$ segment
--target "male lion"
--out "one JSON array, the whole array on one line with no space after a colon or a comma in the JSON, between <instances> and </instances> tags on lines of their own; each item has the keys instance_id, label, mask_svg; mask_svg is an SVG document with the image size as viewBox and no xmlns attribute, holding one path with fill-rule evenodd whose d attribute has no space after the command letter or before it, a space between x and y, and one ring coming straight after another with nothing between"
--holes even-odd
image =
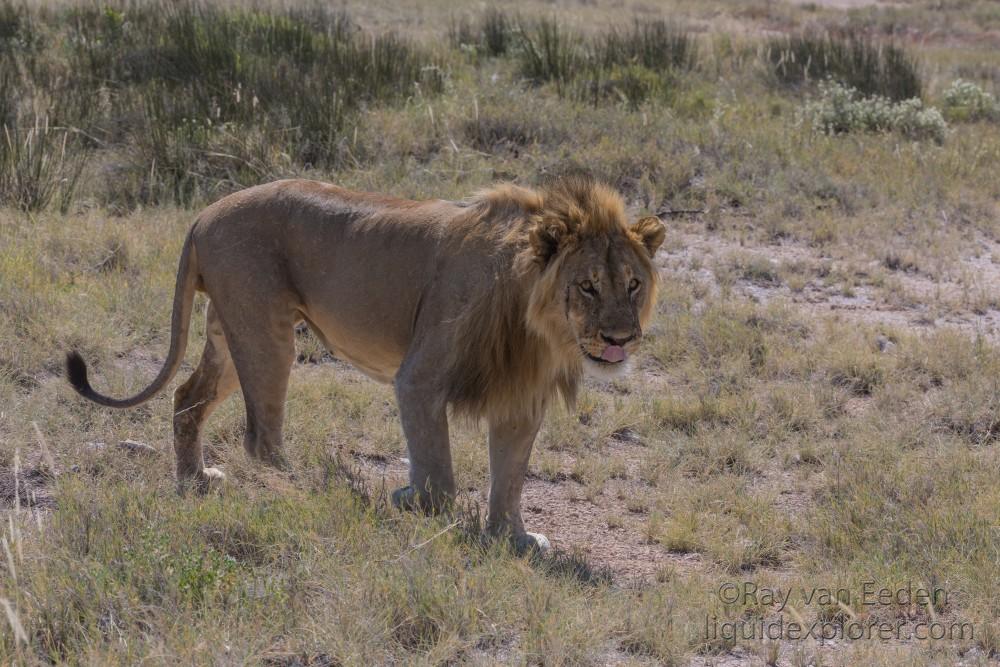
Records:
<instances>
[{"instance_id":1,"label":"male lion","mask_svg":"<svg viewBox=\"0 0 1000 667\"><path fill-rule=\"evenodd\" d=\"M487 526L490 533L510 535L519 549L548 546L544 536L525 532L520 515L520 496L531 449L547 405L557 393L571 403L584 370L609 378L625 371L653 311L658 276L650 261L666 235L661 221L649 216L628 227L621 197L609 187L576 175L533 190L504 183L461 202L401 200L304 180L283 180L234 193L204 209L188 232L181 254L173 304L170 347L164 366L150 386L131 398L113 399L95 392L88 383L86 364L76 352L67 354L67 375L77 393L101 405L123 409L146 402L174 376L183 359L195 291L207 293L207 342L197 369L174 393L174 438L178 483L203 490L224 473L204 465L199 431L214 408L240 386L247 412L244 446L250 456L283 468L282 429L287 383L295 354L294 328L303 320L332 352L373 378L394 385L410 461L410 485L392 494L397 507L433 511L445 505L455 492L449 444L448 411L488 423L491 480Z\"/></svg>"}]
</instances>

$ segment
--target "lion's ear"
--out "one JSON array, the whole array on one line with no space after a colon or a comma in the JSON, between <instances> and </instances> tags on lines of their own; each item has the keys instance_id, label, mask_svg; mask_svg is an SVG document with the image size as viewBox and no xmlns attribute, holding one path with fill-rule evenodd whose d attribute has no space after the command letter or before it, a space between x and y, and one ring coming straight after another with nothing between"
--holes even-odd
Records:
<instances>
[{"instance_id":1,"label":"lion's ear","mask_svg":"<svg viewBox=\"0 0 1000 667\"><path fill-rule=\"evenodd\" d=\"M540 264L544 267L556 254L567 231L566 225L560 221L549 219L541 219L535 225L530 234L530 242L533 250Z\"/></svg>"},{"instance_id":2,"label":"lion's ear","mask_svg":"<svg viewBox=\"0 0 1000 667\"><path fill-rule=\"evenodd\" d=\"M632 228L632 232L637 235L639 239L647 250L650 257L653 257L658 249L664 241L666 233L665 227L661 221L656 217L652 216L641 218Z\"/></svg>"}]
</instances>

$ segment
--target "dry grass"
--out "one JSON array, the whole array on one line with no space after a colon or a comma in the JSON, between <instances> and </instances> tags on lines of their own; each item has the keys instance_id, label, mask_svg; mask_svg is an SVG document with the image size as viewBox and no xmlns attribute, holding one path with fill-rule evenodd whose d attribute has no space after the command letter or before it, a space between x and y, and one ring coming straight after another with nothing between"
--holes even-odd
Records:
<instances>
[{"instance_id":1,"label":"dry grass","mask_svg":"<svg viewBox=\"0 0 1000 667\"><path fill-rule=\"evenodd\" d=\"M400 51L445 73L436 93L373 96L338 120L328 162L309 163L277 146L264 126L281 115L274 108L203 138L208 149L237 140L247 160L238 178L263 181L275 172L312 174L352 187L417 196L455 198L502 177L528 183L556 171L584 166L623 190L634 213L658 212L671 222L662 255L663 296L637 372L624 381L588 386L575 410L549 414L532 460L524 507L529 527L546 529L561 553L533 562L479 540L474 512L430 521L388 510L382 490L406 473L392 390L363 378L303 334L288 400L286 441L293 472L276 474L248 463L241 450L243 405L235 398L219 408L206 433L207 456L233 479L217 498L178 498L173 491L169 392L133 412L111 412L79 401L59 376L62 350L75 346L94 362L95 384L121 395L143 386L163 358L177 253L195 207L234 184L227 166L180 197L147 197L153 175L118 180L135 135L71 136L89 163L79 179L59 140L39 130L29 152L0 148L0 166L15 162L49 190L3 185L0 215L0 502L5 506L0 592L8 628L0 632L0 660L6 663L361 664L409 663L656 664L982 664L994 659L1000 645L998 443L1000 439L1000 349L996 329L1000 128L994 122L954 120L941 146L893 135L824 135L795 122L808 90L776 86L760 36L736 25L787 30L867 18L920 31L946 25L954 41L916 52L929 105L959 76L996 91L1000 61L965 41L980 34L959 15L920 3L850 14L769 3L678 3L670 19L689 28L699 56L682 67L640 62L656 45L612 66L668 83L647 96L566 94L565 82L525 82L512 18L492 15L481 38L479 14L436 5L356 8L359 24L402 31ZM705 623L794 617L760 598L724 603L718 591L728 581L794 591L792 606L803 621L972 622L974 637L939 641L761 642L707 635ZM471 510L483 505L488 473L482 433L461 427L452 438L458 483ZM561 25L585 53L607 35L637 30L630 17L597 4L560 12ZM942 587L949 597L933 605L861 603L864 585ZM800 591L849 588L844 604L805 602ZM195 139L168 129L159 146L183 158ZM526 4L517 20L536 27L550 5ZM38 30L68 31L58 4ZM986 3L970 4L984 30L996 23ZM121 449L123 439L149 443L157 453ZM592 29L614 13L616 33ZM108 199L107 183L121 183L121 199ZM566 75L579 84L590 76L585 67ZM650 18L638 4L623 4L640 19ZM21 191L48 198L25 206Z\"/></svg>"}]
</instances>

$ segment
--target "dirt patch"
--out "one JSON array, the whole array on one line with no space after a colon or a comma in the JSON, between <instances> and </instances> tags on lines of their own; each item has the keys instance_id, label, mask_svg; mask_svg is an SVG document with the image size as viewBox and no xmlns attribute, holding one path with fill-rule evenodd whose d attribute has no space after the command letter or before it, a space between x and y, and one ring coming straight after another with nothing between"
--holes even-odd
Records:
<instances>
[{"instance_id":1,"label":"dirt patch","mask_svg":"<svg viewBox=\"0 0 1000 667\"><path fill-rule=\"evenodd\" d=\"M632 516L612 488L616 485L609 482L607 490L592 502L585 499L576 481L548 482L541 480L528 480L522 495L522 512L525 523L531 530L547 534L555 548L577 551L593 564L610 568L615 573L618 584L632 580L648 580L669 575L674 571L687 569L700 563L701 559L698 554L676 554L644 538L643 521ZM616 517L614 528L609 525L610 516Z\"/></svg>"},{"instance_id":2,"label":"dirt patch","mask_svg":"<svg viewBox=\"0 0 1000 667\"><path fill-rule=\"evenodd\" d=\"M529 472L522 494L522 514L527 529L547 535L555 549L583 557L592 567L610 569L618 584L641 583L698 565L702 558L698 555L673 553L656 543L645 538L645 514L636 514L628 509L628 499L642 495L644 484L636 480L611 479L607 482L603 491L592 500L586 499L583 485L566 476L552 482ZM385 458L356 453L351 457L374 488L395 489L408 483L408 460L399 457ZM488 502L488 489L471 490L466 500L485 508Z\"/></svg>"},{"instance_id":3,"label":"dirt patch","mask_svg":"<svg viewBox=\"0 0 1000 667\"><path fill-rule=\"evenodd\" d=\"M884 261L847 259L804 244L787 242L770 245L747 245L722 239L706 231L678 233L672 248L661 252L657 260L665 280L678 279L698 281L711 295L718 295L723 288L716 271L732 257L746 255L771 265L776 273L787 267L804 266L803 282L794 289L783 280L765 281L737 275L731 287L733 293L755 303L783 302L812 315L873 325L927 332L942 328L952 328L1000 342L1000 304L994 295L1000 294L1000 265L993 259L1000 256L1000 243L983 238L935 278L903 266L894 271ZM840 273L851 281L829 279L831 273Z\"/></svg>"}]
</instances>

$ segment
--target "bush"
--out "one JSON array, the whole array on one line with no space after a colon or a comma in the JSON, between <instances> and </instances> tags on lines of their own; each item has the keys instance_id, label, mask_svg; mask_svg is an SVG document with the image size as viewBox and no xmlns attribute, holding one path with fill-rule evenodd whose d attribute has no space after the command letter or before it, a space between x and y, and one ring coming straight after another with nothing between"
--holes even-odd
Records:
<instances>
[{"instance_id":1,"label":"bush","mask_svg":"<svg viewBox=\"0 0 1000 667\"><path fill-rule=\"evenodd\" d=\"M668 97L675 88L675 74L696 68L697 62L696 42L691 35L661 20L648 23L635 22L629 29L614 28L589 40L563 28L553 19L545 19L530 27L521 26L518 34L520 67L521 74L534 83L555 82L559 93L597 104L605 100L620 101L634 109L653 96Z\"/></svg>"},{"instance_id":2,"label":"bush","mask_svg":"<svg viewBox=\"0 0 1000 667\"><path fill-rule=\"evenodd\" d=\"M23 211L39 211L54 203L63 214L69 207L86 163L86 155L78 149L78 138L65 130L51 127L47 119L36 117L32 126L24 128L15 123L11 125L4 124L0 136L0 202L5 202Z\"/></svg>"},{"instance_id":3,"label":"bush","mask_svg":"<svg viewBox=\"0 0 1000 667\"><path fill-rule=\"evenodd\" d=\"M477 25L473 26L466 17L457 22L453 22L449 30L449 39L454 47L462 49L472 49L478 54L494 57L506 55L513 45L515 22L502 10L495 8L488 8Z\"/></svg>"},{"instance_id":4,"label":"bush","mask_svg":"<svg viewBox=\"0 0 1000 667\"><path fill-rule=\"evenodd\" d=\"M597 37L593 49L593 59L603 68L610 69L618 66L639 65L652 71L691 70L697 66L697 44L690 34L662 20L643 22L636 20L629 30L612 29L603 35Z\"/></svg>"},{"instance_id":5,"label":"bush","mask_svg":"<svg viewBox=\"0 0 1000 667\"><path fill-rule=\"evenodd\" d=\"M959 121L994 120L1000 120L1000 105L992 94L985 91L974 83L957 78L943 93L943 104L944 112L950 120Z\"/></svg>"},{"instance_id":6,"label":"bush","mask_svg":"<svg viewBox=\"0 0 1000 667\"><path fill-rule=\"evenodd\" d=\"M538 21L532 28L522 24L519 28L519 69L521 74L530 81L537 83L554 81L560 89L573 78L583 61L581 50L582 38L577 34L560 27L559 23L553 18L546 18Z\"/></svg>"},{"instance_id":7,"label":"bush","mask_svg":"<svg viewBox=\"0 0 1000 667\"><path fill-rule=\"evenodd\" d=\"M359 30L345 14L292 8L248 9L195 2L82 5L52 12L0 3L0 125L16 126L14 119L45 108L45 128L12 134L0 149L0 179L3 183L2 200L24 208L37 208L53 197L72 197L77 179L62 172L75 170L72 151L92 152L99 145L111 161L106 202L117 208L168 202L192 206L201 196L246 186L273 175L289 162L306 169L338 167L344 157L344 137L363 108L407 99L415 90L432 95L443 89L443 76L429 52L394 34L370 35ZM10 169L26 161L34 165L34 187ZM70 185L49 196L45 173L58 175ZM49 127L79 128L68 143L50 132ZM40 53L28 47L40 31L51 46Z\"/></svg>"},{"instance_id":8,"label":"bush","mask_svg":"<svg viewBox=\"0 0 1000 667\"><path fill-rule=\"evenodd\" d=\"M892 44L878 44L858 35L841 36L806 34L771 39L767 45L766 58L779 82L788 85L795 85L810 81L833 79L868 96L881 96L896 101L920 97L922 88L916 64L902 49Z\"/></svg>"},{"instance_id":9,"label":"bush","mask_svg":"<svg viewBox=\"0 0 1000 667\"><path fill-rule=\"evenodd\" d=\"M498 105L494 107L486 107L476 118L466 121L462 127L464 138L477 150L495 154L507 152L516 154L524 147L535 145L550 145L560 143L566 139L566 131L556 123L545 117L526 113L524 109Z\"/></svg>"},{"instance_id":10,"label":"bush","mask_svg":"<svg viewBox=\"0 0 1000 667\"><path fill-rule=\"evenodd\" d=\"M833 81L821 83L819 98L806 103L800 111L800 121L808 122L817 131L832 134L850 133L855 131L884 132L893 131L914 139L932 139L939 143L943 141L947 125L940 111L932 107L925 107L921 100L917 98L896 102L880 96L864 97L855 89Z\"/></svg>"}]
</instances>

